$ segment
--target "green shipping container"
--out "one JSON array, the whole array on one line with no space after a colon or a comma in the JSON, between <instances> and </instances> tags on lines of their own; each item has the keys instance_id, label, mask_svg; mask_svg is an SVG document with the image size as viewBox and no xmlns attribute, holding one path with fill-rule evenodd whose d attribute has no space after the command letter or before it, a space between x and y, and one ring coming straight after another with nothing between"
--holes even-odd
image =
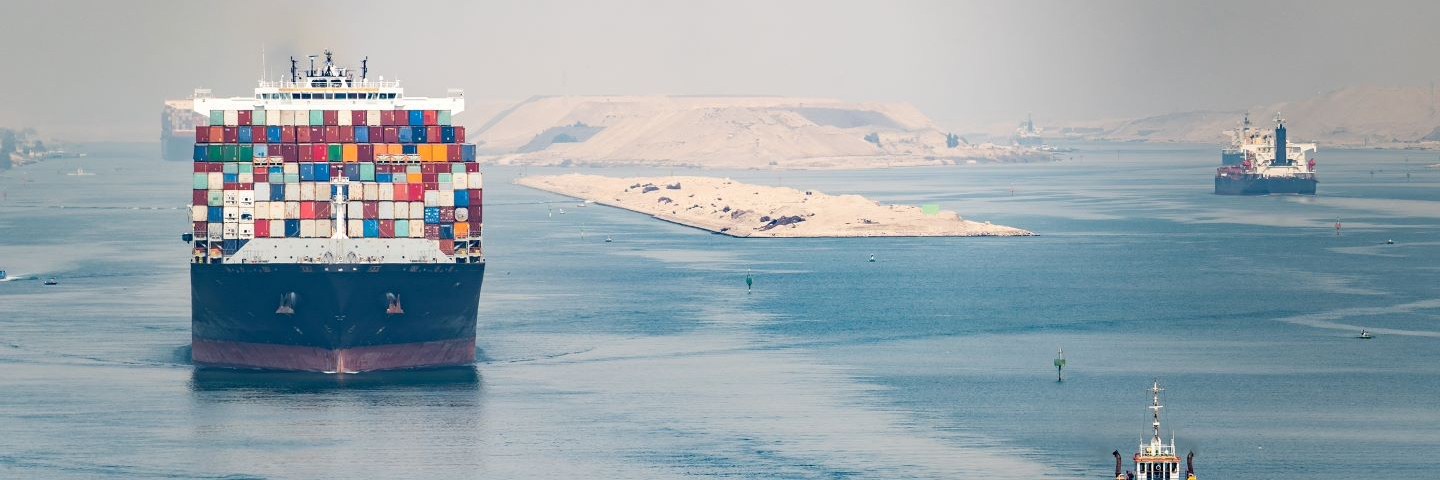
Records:
<instances>
[{"instance_id":1,"label":"green shipping container","mask_svg":"<svg viewBox=\"0 0 1440 480\"><path fill-rule=\"evenodd\" d=\"M374 181L375 173L374 163L360 163L360 181Z\"/></svg>"},{"instance_id":2,"label":"green shipping container","mask_svg":"<svg viewBox=\"0 0 1440 480\"><path fill-rule=\"evenodd\" d=\"M331 162L342 162L342 144L329 144L327 151L327 160Z\"/></svg>"},{"instance_id":3,"label":"green shipping container","mask_svg":"<svg viewBox=\"0 0 1440 480\"><path fill-rule=\"evenodd\" d=\"M192 188L195 189L208 189L208 173L195 173L194 176Z\"/></svg>"},{"instance_id":4,"label":"green shipping container","mask_svg":"<svg viewBox=\"0 0 1440 480\"><path fill-rule=\"evenodd\" d=\"M212 126L224 126L224 110L210 110L209 124Z\"/></svg>"},{"instance_id":5,"label":"green shipping container","mask_svg":"<svg viewBox=\"0 0 1440 480\"><path fill-rule=\"evenodd\" d=\"M324 124L323 119L323 110L309 110L309 125L314 126L320 126Z\"/></svg>"},{"instance_id":6,"label":"green shipping container","mask_svg":"<svg viewBox=\"0 0 1440 480\"><path fill-rule=\"evenodd\" d=\"M284 173L284 183L300 183L300 175L297 173Z\"/></svg>"},{"instance_id":7,"label":"green shipping container","mask_svg":"<svg viewBox=\"0 0 1440 480\"><path fill-rule=\"evenodd\" d=\"M208 191L207 204L209 206L223 206L223 190L212 189Z\"/></svg>"},{"instance_id":8,"label":"green shipping container","mask_svg":"<svg viewBox=\"0 0 1440 480\"><path fill-rule=\"evenodd\" d=\"M223 161L223 152L222 148L220 144L212 144L208 146L208 154L207 158L211 161Z\"/></svg>"},{"instance_id":9,"label":"green shipping container","mask_svg":"<svg viewBox=\"0 0 1440 480\"><path fill-rule=\"evenodd\" d=\"M239 169L238 173L243 174L253 174L253 163L243 163L239 165Z\"/></svg>"},{"instance_id":10,"label":"green shipping container","mask_svg":"<svg viewBox=\"0 0 1440 480\"><path fill-rule=\"evenodd\" d=\"M239 146L239 161L244 162L249 162L253 160L253 148L251 144L243 144Z\"/></svg>"},{"instance_id":11,"label":"green shipping container","mask_svg":"<svg viewBox=\"0 0 1440 480\"><path fill-rule=\"evenodd\" d=\"M437 177L438 177L438 182L442 184L448 184L453 182L451 173L439 173Z\"/></svg>"},{"instance_id":12,"label":"green shipping container","mask_svg":"<svg viewBox=\"0 0 1440 480\"><path fill-rule=\"evenodd\" d=\"M448 110L440 110L438 113L438 121L439 125L446 126L451 126L451 112Z\"/></svg>"},{"instance_id":13,"label":"green shipping container","mask_svg":"<svg viewBox=\"0 0 1440 480\"><path fill-rule=\"evenodd\" d=\"M237 161L238 154L237 151L237 146L233 144L226 144L222 146L223 153L222 156L224 161L229 162L233 162Z\"/></svg>"},{"instance_id":14,"label":"green shipping container","mask_svg":"<svg viewBox=\"0 0 1440 480\"><path fill-rule=\"evenodd\" d=\"M410 165L406 168L407 173L422 173L422 168L418 165Z\"/></svg>"},{"instance_id":15,"label":"green shipping container","mask_svg":"<svg viewBox=\"0 0 1440 480\"><path fill-rule=\"evenodd\" d=\"M266 125L266 111L262 108L260 109L256 109L252 112L252 116L251 125Z\"/></svg>"},{"instance_id":16,"label":"green shipping container","mask_svg":"<svg viewBox=\"0 0 1440 480\"><path fill-rule=\"evenodd\" d=\"M226 164L222 166L222 173L229 174L239 174L239 164L232 163L230 164Z\"/></svg>"},{"instance_id":17,"label":"green shipping container","mask_svg":"<svg viewBox=\"0 0 1440 480\"><path fill-rule=\"evenodd\" d=\"M466 168L465 164L461 163L452 163L452 173L461 174L466 173Z\"/></svg>"}]
</instances>

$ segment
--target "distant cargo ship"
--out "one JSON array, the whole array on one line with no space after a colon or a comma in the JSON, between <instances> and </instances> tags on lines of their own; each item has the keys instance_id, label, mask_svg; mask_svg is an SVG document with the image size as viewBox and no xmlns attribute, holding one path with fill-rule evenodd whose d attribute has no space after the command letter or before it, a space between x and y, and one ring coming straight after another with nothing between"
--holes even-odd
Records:
<instances>
[{"instance_id":1,"label":"distant cargo ship","mask_svg":"<svg viewBox=\"0 0 1440 480\"><path fill-rule=\"evenodd\" d=\"M1283 119L1276 117L1276 126L1273 133L1251 127L1247 115L1240 129L1232 132L1232 145L1221 152L1222 167L1218 168L1214 178L1214 193L1223 195L1316 194L1317 182L1315 171L1316 163L1312 155L1318 150L1315 143L1289 143Z\"/></svg>"},{"instance_id":2,"label":"distant cargo ship","mask_svg":"<svg viewBox=\"0 0 1440 480\"><path fill-rule=\"evenodd\" d=\"M194 110L194 99L165 100L161 115L161 153L163 159L173 161L186 161L192 158L192 145L197 127L208 125L208 117Z\"/></svg>"},{"instance_id":3,"label":"distant cargo ship","mask_svg":"<svg viewBox=\"0 0 1440 480\"><path fill-rule=\"evenodd\" d=\"M1035 127L1032 116L1027 115L1027 120L1018 127L1013 138L1013 143L1018 146L1039 148L1045 145L1043 138L1040 130Z\"/></svg>"},{"instance_id":4,"label":"distant cargo ship","mask_svg":"<svg viewBox=\"0 0 1440 480\"><path fill-rule=\"evenodd\" d=\"M1122 457L1118 450L1113 452L1115 459L1115 480L1196 480L1193 464L1193 451L1186 456L1185 475L1180 475L1180 458L1172 435L1171 443L1165 443L1161 436L1160 410L1163 408L1159 400L1159 393L1164 390L1155 381L1150 390L1152 402L1149 408L1152 412L1151 419L1151 435L1148 441L1141 442L1132 458L1135 470L1131 471L1124 471Z\"/></svg>"},{"instance_id":5,"label":"distant cargo ship","mask_svg":"<svg viewBox=\"0 0 1440 480\"><path fill-rule=\"evenodd\" d=\"M322 67L299 71L292 57L289 77L282 81L260 81L252 96L212 99L205 90L197 90L193 110L206 114L207 124L196 129L192 154L194 173L191 232L182 236L191 243L192 355L195 365L331 372L348 372L473 363L478 305L485 264L481 241L482 181L473 144L465 143L464 128L452 124L452 116L464 110L463 92L452 90L446 98L407 97L396 81L372 80L363 66L359 76L334 64L328 50Z\"/></svg>"}]
</instances>

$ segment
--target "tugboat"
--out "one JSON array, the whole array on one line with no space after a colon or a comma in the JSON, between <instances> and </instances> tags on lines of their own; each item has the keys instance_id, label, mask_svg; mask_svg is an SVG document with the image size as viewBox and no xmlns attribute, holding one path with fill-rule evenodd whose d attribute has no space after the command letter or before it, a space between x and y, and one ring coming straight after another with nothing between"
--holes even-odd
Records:
<instances>
[{"instance_id":1,"label":"tugboat","mask_svg":"<svg viewBox=\"0 0 1440 480\"><path fill-rule=\"evenodd\" d=\"M52 277L42 283L44 284L42 285L51 286L58 285L58 281L53 277Z\"/></svg>"},{"instance_id":2,"label":"tugboat","mask_svg":"<svg viewBox=\"0 0 1440 480\"><path fill-rule=\"evenodd\" d=\"M1367 331L1369 330L1362 329L1361 333L1355 338L1362 339L1371 339L1374 337Z\"/></svg>"},{"instance_id":3,"label":"tugboat","mask_svg":"<svg viewBox=\"0 0 1440 480\"><path fill-rule=\"evenodd\" d=\"M1150 391L1152 395L1152 403L1149 407L1152 411L1152 436L1146 441L1142 441L1133 457L1135 471L1123 471L1122 458L1118 450L1113 452L1116 461L1114 479L1119 480L1196 480L1193 465L1193 450L1186 457L1186 469L1185 476L1180 476L1179 467L1180 458L1173 437L1167 445L1161 437L1160 420L1159 412L1162 407L1159 400L1159 393L1164 390L1158 385L1158 380L1152 384Z\"/></svg>"}]
</instances>

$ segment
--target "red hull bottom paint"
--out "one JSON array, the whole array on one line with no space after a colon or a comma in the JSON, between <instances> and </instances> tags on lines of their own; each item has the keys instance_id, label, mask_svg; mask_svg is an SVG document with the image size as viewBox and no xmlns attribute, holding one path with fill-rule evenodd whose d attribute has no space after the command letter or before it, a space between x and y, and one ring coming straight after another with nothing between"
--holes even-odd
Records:
<instances>
[{"instance_id":1,"label":"red hull bottom paint","mask_svg":"<svg viewBox=\"0 0 1440 480\"><path fill-rule=\"evenodd\" d=\"M313 347L222 341L192 337L192 360L198 366L206 366L345 373L420 367L461 365L473 363L475 359L475 338L467 338L413 343L358 347L336 350Z\"/></svg>"}]
</instances>

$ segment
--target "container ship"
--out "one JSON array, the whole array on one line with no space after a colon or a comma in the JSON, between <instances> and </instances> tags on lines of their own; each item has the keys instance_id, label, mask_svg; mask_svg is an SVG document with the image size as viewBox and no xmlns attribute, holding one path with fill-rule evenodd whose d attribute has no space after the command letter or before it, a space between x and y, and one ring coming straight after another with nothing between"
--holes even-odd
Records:
<instances>
[{"instance_id":1,"label":"container ship","mask_svg":"<svg viewBox=\"0 0 1440 480\"><path fill-rule=\"evenodd\" d=\"M1180 473L1180 459L1173 436L1169 444L1165 443L1161 436L1160 410L1163 408L1159 400L1159 393L1164 390L1154 381L1150 390L1152 402L1149 408L1152 412L1151 427L1151 435L1149 439L1141 442L1132 458L1134 465L1134 471L1124 471L1122 457L1118 450L1114 451L1116 480L1196 480L1193 462L1194 452L1190 452L1185 458L1185 473L1183 478Z\"/></svg>"},{"instance_id":2,"label":"container ship","mask_svg":"<svg viewBox=\"0 0 1440 480\"><path fill-rule=\"evenodd\" d=\"M192 156L192 142L195 137L197 127L208 125L208 117L195 110L193 99L165 100L161 115L161 155L164 160L177 161L183 161L190 160Z\"/></svg>"},{"instance_id":3,"label":"container ship","mask_svg":"<svg viewBox=\"0 0 1440 480\"><path fill-rule=\"evenodd\" d=\"M368 79L368 58L358 74L335 65L328 50L320 67L311 55L309 69L301 71L292 56L288 78L275 81L260 80L251 97L214 98L208 90L196 90L192 110L206 116L206 124L195 129L192 154L194 175L191 231L181 237L191 245L192 359L197 366L313 371L335 373L467 364L474 362L477 313L485 264L482 240L482 181L473 144L465 143L465 129L451 122L464 108L463 91L451 89L445 97L406 97L398 82Z\"/></svg>"},{"instance_id":4,"label":"container ship","mask_svg":"<svg viewBox=\"0 0 1440 480\"><path fill-rule=\"evenodd\" d=\"M1313 153L1318 150L1315 143L1287 143L1286 130L1283 119L1276 117L1276 126L1272 132L1250 127L1247 115L1240 129L1232 132L1232 146L1222 150L1222 166L1218 168L1214 180L1214 193L1223 195L1316 194L1317 183Z\"/></svg>"}]
</instances>

